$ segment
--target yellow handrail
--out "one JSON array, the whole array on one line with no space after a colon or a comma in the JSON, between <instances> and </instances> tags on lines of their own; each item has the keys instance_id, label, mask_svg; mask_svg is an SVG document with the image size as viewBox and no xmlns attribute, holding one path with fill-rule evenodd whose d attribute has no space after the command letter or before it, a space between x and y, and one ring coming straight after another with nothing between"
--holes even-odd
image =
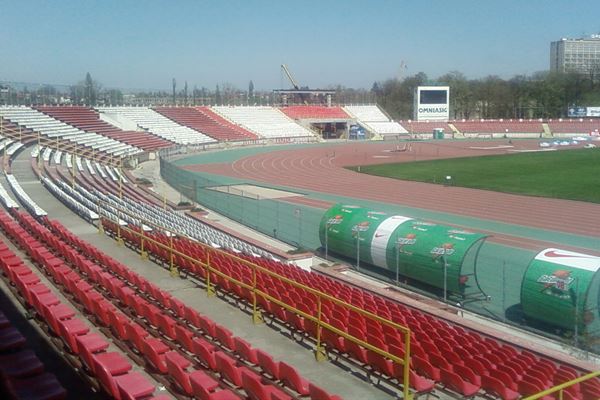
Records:
<instances>
[{"instance_id":1,"label":"yellow handrail","mask_svg":"<svg viewBox=\"0 0 600 400\"><path fill-rule=\"evenodd\" d=\"M253 321L258 322L263 319L258 309L257 296L261 296L274 303L317 324L315 357L319 360L326 359L326 354L321 341L321 329L326 329L373 352L389 359L393 362L403 365L403 398L408 399L412 398L409 388L410 348L410 340L411 332L409 328L377 315L320 291L279 274L259 265L226 252L196 241L162 226L144 220L127 211L111 205L117 211L132 216L142 224L157 228L172 235L176 234L180 238L198 245L207 250L207 263L203 262L175 249L171 240L168 245L152 238L148 235L128 227L121 227L118 222L102 214L99 206L100 215L99 228L103 225L101 221L106 220L116 225L118 240L122 241L120 230L128 232L140 240L140 251L148 251L144 246L144 242L152 243L165 250L169 251L168 260L172 261L176 255L203 268L206 275L206 289L209 295L212 291L210 279L211 274L215 274L233 284L252 292L253 314ZM355 337L323 321L321 306L323 300L327 300L374 320L394 328L402 332L404 336L404 358L399 357L387 351ZM317 316L310 315L297 308L278 299L257 288L256 275L258 271L284 282L313 294L317 297ZM251 285L236 279L211 266L210 257L211 252L219 253L236 260L251 268L253 276ZM100 199L99 203L108 204Z\"/></svg>"},{"instance_id":2,"label":"yellow handrail","mask_svg":"<svg viewBox=\"0 0 600 400\"><path fill-rule=\"evenodd\" d=\"M591 373L590 373L580 377L564 383L543 391L534 395L525 398L522 400L534 400L539 399L545 396L558 392L559 394L559 400L563 400L563 390L578 383L591 379L595 377L600 376L600 371L596 371Z\"/></svg>"}]
</instances>

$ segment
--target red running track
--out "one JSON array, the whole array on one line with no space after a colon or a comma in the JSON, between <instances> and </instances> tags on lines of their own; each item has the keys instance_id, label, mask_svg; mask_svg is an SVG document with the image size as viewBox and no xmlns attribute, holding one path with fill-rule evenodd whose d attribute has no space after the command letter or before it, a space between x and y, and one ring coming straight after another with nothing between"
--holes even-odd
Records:
<instances>
[{"instance_id":1,"label":"red running track","mask_svg":"<svg viewBox=\"0 0 600 400\"><path fill-rule=\"evenodd\" d=\"M489 149L475 149L471 147L488 147L507 145L507 140L498 141L414 142L410 151L393 151L404 146L389 143L367 144L352 143L322 147L282 150L245 157L230 164L209 164L186 166L190 170L223 175L355 198L382 202L531 227L595 237L600 237L600 204L508 194L489 191L398 180L361 174L342 168L346 166L472 156L495 154L506 154L509 150L505 148ZM537 149L539 140L515 141L513 150Z\"/></svg>"}]
</instances>

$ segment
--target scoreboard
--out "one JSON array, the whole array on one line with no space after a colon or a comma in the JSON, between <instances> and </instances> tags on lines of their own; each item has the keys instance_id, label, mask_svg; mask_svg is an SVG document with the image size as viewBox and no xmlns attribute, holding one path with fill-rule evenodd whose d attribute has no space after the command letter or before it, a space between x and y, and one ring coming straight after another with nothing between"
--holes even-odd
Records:
<instances>
[{"instance_id":1,"label":"scoreboard","mask_svg":"<svg viewBox=\"0 0 600 400\"><path fill-rule=\"evenodd\" d=\"M414 119L417 121L447 121L449 118L449 86L420 86L416 88L414 98Z\"/></svg>"}]
</instances>

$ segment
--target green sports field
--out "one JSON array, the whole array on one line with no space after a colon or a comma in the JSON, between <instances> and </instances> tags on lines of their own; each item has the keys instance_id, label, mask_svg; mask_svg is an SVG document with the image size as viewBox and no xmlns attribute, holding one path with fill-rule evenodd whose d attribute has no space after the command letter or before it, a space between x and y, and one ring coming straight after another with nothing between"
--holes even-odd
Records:
<instances>
[{"instance_id":1,"label":"green sports field","mask_svg":"<svg viewBox=\"0 0 600 400\"><path fill-rule=\"evenodd\" d=\"M365 166L360 166L360 172L375 175L400 179L442 184L447 184L446 176L452 176L450 184L457 186L537 196L576 200L600 203L600 149L577 149L561 151L534 152L492 156L475 157ZM355 171L359 167L350 167Z\"/></svg>"}]
</instances>

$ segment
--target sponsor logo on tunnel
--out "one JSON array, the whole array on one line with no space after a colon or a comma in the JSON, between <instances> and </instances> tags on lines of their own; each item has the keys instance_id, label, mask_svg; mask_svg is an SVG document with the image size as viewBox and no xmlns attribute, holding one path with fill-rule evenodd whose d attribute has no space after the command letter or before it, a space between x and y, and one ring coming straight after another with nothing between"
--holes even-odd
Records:
<instances>
[{"instance_id":1,"label":"sponsor logo on tunnel","mask_svg":"<svg viewBox=\"0 0 600 400\"><path fill-rule=\"evenodd\" d=\"M400 245L411 245L415 244L417 240L416 238L416 234L412 233L409 233L402 237L397 238L397 244Z\"/></svg>"},{"instance_id":2,"label":"sponsor logo on tunnel","mask_svg":"<svg viewBox=\"0 0 600 400\"><path fill-rule=\"evenodd\" d=\"M327 222L328 225L337 225L342 223L343 221L343 216L341 215L336 215L332 218L329 218Z\"/></svg>"},{"instance_id":3,"label":"sponsor logo on tunnel","mask_svg":"<svg viewBox=\"0 0 600 400\"><path fill-rule=\"evenodd\" d=\"M370 227L370 222L368 221L364 221L357 224L352 227L352 236L355 237L356 237L358 233L368 231Z\"/></svg>"},{"instance_id":4,"label":"sponsor logo on tunnel","mask_svg":"<svg viewBox=\"0 0 600 400\"><path fill-rule=\"evenodd\" d=\"M443 256L450 256L454 254L455 253L454 244L450 243L444 243L443 245L436 247L433 248L430 252L433 256L434 260L438 259Z\"/></svg>"},{"instance_id":5,"label":"sponsor logo on tunnel","mask_svg":"<svg viewBox=\"0 0 600 400\"><path fill-rule=\"evenodd\" d=\"M582 257L582 255L578 254L568 254L562 253L559 251L554 250L550 250L542 254L546 257L553 258L588 258L593 259L598 258L593 256L587 257Z\"/></svg>"},{"instance_id":6,"label":"sponsor logo on tunnel","mask_svg":"<svg viewBox=\"0 0 600 400\"><path fill-rule=\"evenodd\" d=\"M447 231L449 232L447 233L452 234L467 235L471 235L475 233L473 232L464 230L452 229Z\"/></svg>"},{"instance_id":7,"label":"sponsor logo on tunnel","mask_svg":"<svg viewBox=\"0 0 600 400\"><path fill-rule=\"evenodd\" d=\"M556 270L550 275L544 274L537 279L537 282L543 284L542 293L565 299L572 297L572 293L570 292L571 286L574 281L570 271L562 270Z\"/></svg>"}]
</instances>

